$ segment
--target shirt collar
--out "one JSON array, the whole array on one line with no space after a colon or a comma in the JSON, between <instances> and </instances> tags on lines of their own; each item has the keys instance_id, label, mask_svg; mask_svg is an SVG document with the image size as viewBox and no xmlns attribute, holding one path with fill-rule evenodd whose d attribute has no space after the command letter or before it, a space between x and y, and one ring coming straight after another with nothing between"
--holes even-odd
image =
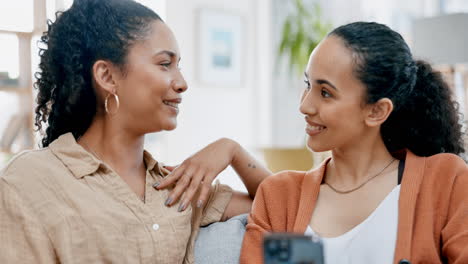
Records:
<instances>
[{"instance_id":1,"label":"shirt collar","mask_svg":"<svg viewBox=\"0 0 468 264\"><path fill-rule=\"evenodd\" d=\"M148 171L153 171L158 175L162 176L163 177L167 176L169 173L169 171L168 170L164 168L162 163L156 161L148 151L144 150L144 157L143 157Z\"/></svg>"},{"instance_id":2,"label":"shirt collar","mask_svg":"<svg viewBox=\"0 0 468 264\"><path fill-rule=\"evenodd\" d=\"M76 141L72 133L67 133L62 135L50 144L49 148L57 158L61 160L66 167L70 170L75 177L79 179L92 174L97 171L100 167L105 166L103 162L87 151L80 145ZM145 150L144 153L144 160L148 171L152 171L164 177L168 174L166 169L154 159L150 153Z\"/></svg>"},{"instance_id":3,"label":"shirt collar","mask_svg":"<svg viewBox=\"0 0 468 264\"><path fill-rule=\"evenodd\" d=\"M164 167L163 163L159 162L156 161L149 152L145 150L144 153L144 160L148 171L153 171L158 175L159 175L164 178L165 177L170 174L171 171L170 171Z\"/></svg>"}]
</instances>

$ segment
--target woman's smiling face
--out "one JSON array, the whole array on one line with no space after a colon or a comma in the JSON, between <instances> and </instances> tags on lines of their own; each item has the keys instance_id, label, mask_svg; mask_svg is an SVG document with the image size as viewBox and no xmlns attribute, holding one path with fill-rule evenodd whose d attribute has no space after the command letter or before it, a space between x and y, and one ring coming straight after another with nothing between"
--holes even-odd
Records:
<instances>
[{"instance_id":1,"label":"woman's smiling face","mask_svg":"<svg viewBox=\"0 0 468 264\"><path fill-rule=\"evenodd\" d=\"M132 129L140 133L146 133L164 130L171 130L175 128L177 124L177 117L179 110L179 105L182 101L181 94L187 90L187 85L181 73L178 65L180 58L180 54L177 42L173 34L166 24L160 21L156 21L151 24L151 28L146 39L138 41L132 45L127 55L125 68L126 70L119 80L118 89L118 94L120 98L120 106L117 115L123 115L118 118L124 118L125 123L131 124Z\"/></svg>"},{"instance_id":2,"label":"woman's smiling face","mask_svg":"<svg viewBox=\"0 0 468 264\"><path fill-rule=\"evenodd\" d=\"M306 88L301 99L300 111L305 115L306 125L306 132L308 136L307 144L310 149L317 152L330 150L338 148L344 148L365 135L366 126L364 121L367 112L364 106L365 88L364 84L357 79L354 75L355 58L353 58L353 53L345 46L343 41L339 37L333 36L329 36L320 43L314 50L310 57L305 73Z\"/></svg>"}]
</instances>

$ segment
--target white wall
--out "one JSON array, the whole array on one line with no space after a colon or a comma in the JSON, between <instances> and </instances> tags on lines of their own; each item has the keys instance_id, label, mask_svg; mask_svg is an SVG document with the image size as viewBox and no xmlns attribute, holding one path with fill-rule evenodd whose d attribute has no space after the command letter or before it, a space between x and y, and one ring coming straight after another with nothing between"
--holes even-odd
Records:
<instances>
[{"instance_id":1,"label":"white wall","mask_svg":"<svg viewBox=\"0 0 468 264\"><path fill-rule=\"evenodd\" d=\"M434 17L415 20L413 32L414 38L413 52L416 56L427 60L432 63L441 64L447 64L468 63L468 52L467 48L468 44L468 36L466 27L468 26L468 13L461 13L457 14L445 15Z\"/></svg>"}]
</instances>

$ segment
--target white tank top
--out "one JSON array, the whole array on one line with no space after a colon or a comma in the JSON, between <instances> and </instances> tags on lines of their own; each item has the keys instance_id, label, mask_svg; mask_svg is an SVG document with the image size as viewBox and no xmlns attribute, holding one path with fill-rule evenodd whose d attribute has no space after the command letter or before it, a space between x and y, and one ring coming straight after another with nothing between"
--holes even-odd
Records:
<instances>
[{"instance_id":1,"label":"white tank top","mask_svg":"<svg viewBox=\"0 0 468 264\"><path fill-rule=\"evenodd\" d=\"M322 238L324 246L324 254L325 264L351 264L374 263L392 263L395 251L398 221L398 202L400 190L400 184L392 190L372 213L363 222L344 234L337 237L327 238ZM317 235L309 225L304 235Z\"/></svg>"}]
</instances>

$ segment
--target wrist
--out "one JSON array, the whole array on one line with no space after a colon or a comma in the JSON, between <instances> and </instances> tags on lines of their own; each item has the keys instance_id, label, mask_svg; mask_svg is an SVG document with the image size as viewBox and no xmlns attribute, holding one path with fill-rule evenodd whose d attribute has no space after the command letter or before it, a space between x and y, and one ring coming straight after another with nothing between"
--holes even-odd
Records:
<instances>
[{"instance_id":1,"label":"wrist","mask_svg":"<svg viewBox=\"0 0 468 264\"><path fill-rule=\"evenodd\" d=\"M241 146L235 141L231 139L227 138L222 138L221 140L223 145L227 145L229 150L230 156L230 163L231 165L235 161L238 156L239 151Z\"/></svg>"}]
</instances>

